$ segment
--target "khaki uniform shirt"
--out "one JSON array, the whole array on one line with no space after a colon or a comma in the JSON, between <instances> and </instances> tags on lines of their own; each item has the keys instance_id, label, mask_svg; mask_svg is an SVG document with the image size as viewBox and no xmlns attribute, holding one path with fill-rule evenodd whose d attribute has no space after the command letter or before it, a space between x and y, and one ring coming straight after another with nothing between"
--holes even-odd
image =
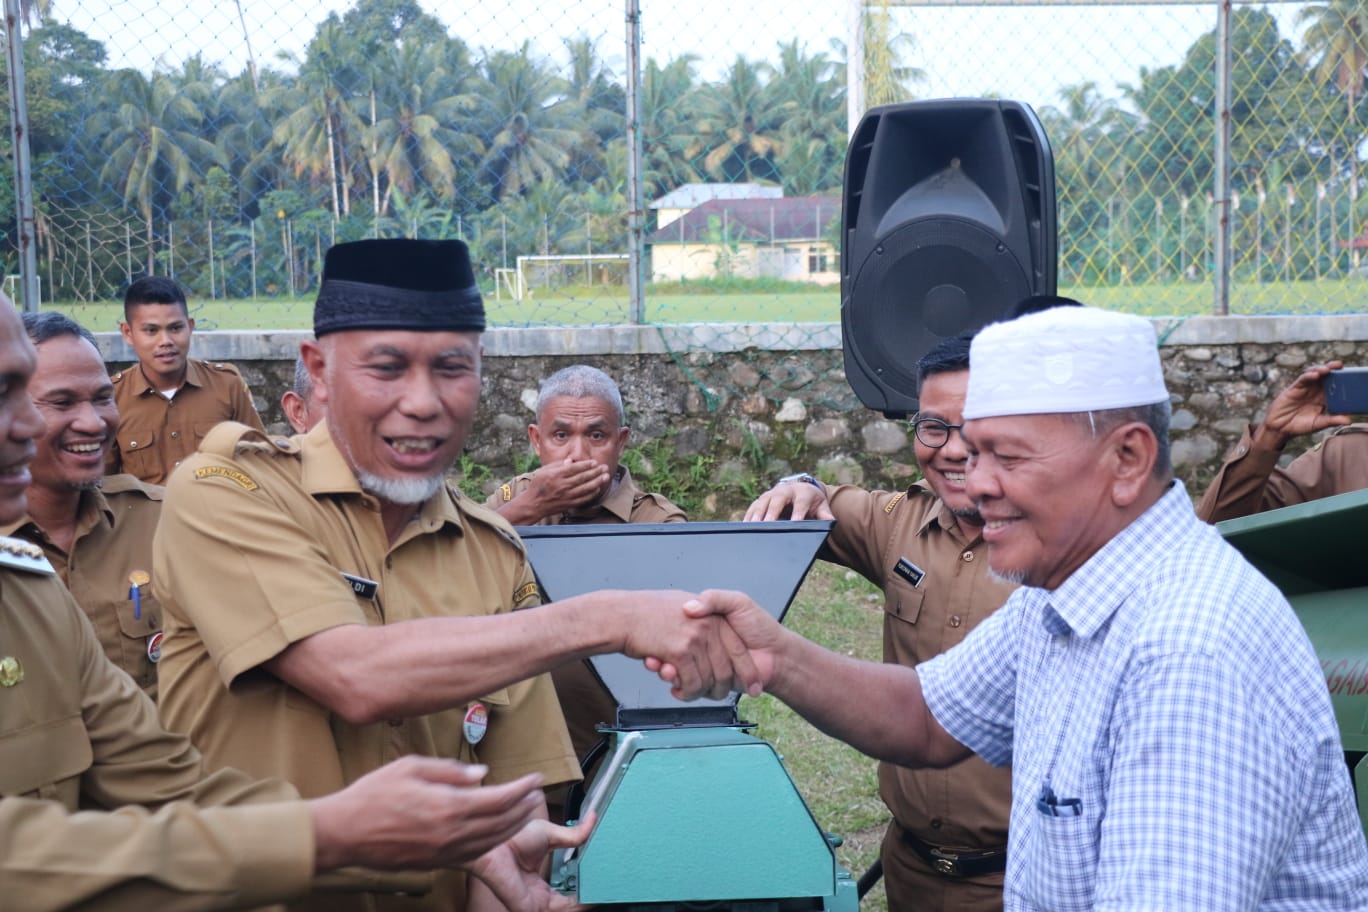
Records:
<instances>
[{"instance_id":1,"label":"khaki uniform shirt","mask_svg":"<svg viewBox=\"0 0 1368 912\"><path fill-rule=\"evenodd\" d=\"M684 511L659 494L643 492L635 484L625 466L619 466L615 483L607 496L599 503L545 518L534 525L679 522L687 520ZM500 486L486 501L487 506L496 509L527 490L533 473L525 473Z\"/></svg>"},{"instance_id":2,"label":"khaki uniform shirt","mask_svg":"<svg viewBox=\"0 0 1368 912\"><path fill-rule=\"evenodd\" d=\"M597 724L615 724L617 703L591 670L586 659L557 667L553 672L553 679L576 755L582 758L601 738ZM616 483L603 501L590 507L547 517L535 525L649 523L687 521L685 512L660 494L642 492L635 484L626 467L619 466ZM492 508L508 502L528 488L532 473L525 473L500 486L485 503Z\"/></svg>"},{"instance_id":3,"label":"khaki uniform shirt","mask_svg":"<svg viewBox=\"0 0 1368 912\"><path fill-rule=\"evenodd\" d=\"M151 484L164 484L174 468L196 450L207 433L221 421L237 421L262 430L264 426L255 408L250 391L235 366L223 362L208 362L191 359L188 363L185 383L170 401L150 384L136 364L111 376L120 419L116 446L111 449L105 474L127 473Z\"/></svg>"},{"instance_id":4,"label":"khaki uniform shirt","mask_svg":"<svg viewBox=\"0 0 1368 912\"><path fill-rule=\"evenodd\" d=\"M1368 424L1352 424L1336 429L1284 468L1277 464L1282 452L1253 446L1253 426L1247 427L1241 441L1219 471L1197 507L1198 517L1212 523L1361 489L1368 488Z\"/></svg>"},{"instance_id":5,"label":"khaki uniform shirt","mask_svg":"<svg viewBox=\"0 0 1368 912\"><path fill-rule=\"evenodd\" d=\"M393 546L388 543L376 499L363 492L322 422L306 436L271 440L237 425L225 425L171 478L154 547L155 585L164 610L165 634L160 672L160 710L169 727L189 734L211 767L232 765L256 774L286 777L308 798L332 791L395 758L414 753L489 764L488 783L505 782L536 770L551 784L578 779L578 771L550 678L544 674L485 695L477 702L488 712L483 738L468 736L467 714L480 714L476 702L450 710L364 725L351 724L259 667L293 643L340 624L385 624L426 617L492 615L539 604L537 589L520 542L507 524L448 485L421 506ZM388 900L406 908L462 908L465 884L457 873L438 883L428 907L419 900ZM343 908L334 896L323 907Z\"/></svg>"},{"instance_id":6,"label":"khaki uniform shirt","mask_svg":"<svg viewBox=\"0 0 1368 912\"><path fill-rule=\"evenodd\" d=\"M180 910L259 904L306 890L313 871L314 840L310 814L293 789L282 782L256 782L230 769L206 777L200 756L184 736L168 733L159 723L154 706L132 681L107 661L86 617L52 573L0 568L0 850L0 905L9 911L84 908ZM118 813L75 814L76 810L114 810ZM210 805L254 805L229 808Z\"/></svg>"},{"instance_id":7,"label":"khaki uniform shirt","mask_svg":"<svg viewBox=\"0 0 1368 912\"><path fill-rule=\"evenodd\" d=\"M818 556L850 568L884 589L884 660L912 667L953 647L1004 602L1015 587L988 577L987 547L980 535L968 540L953 515L922 481L905 492L871 492L851 485L828 488L831 509L837 522ZM925 842L941 847L975 851L1002 849L1006 844L1010 802L1010 769L994 768L975 756L946 769L908 769L885 763L879 766L880 794L901 826Z\"/></svg>"},{"instance_id":8,"label":"khaki uniform shirt","mask_svg":"<svg viewBox=\"0 0 1368 912\"><path fill-rule=\"evenodd\" d=\"M162 489L124 474L106 477L99 490L82 492L79 503L76 539L69 555L49 541L45 533L29 519L0 527L0 535L15 535L39 546L90 621L107 658L128 674L151 698L156 699L157 677L153 656L159 654L159 639L154 639L161 628L161 609L150 585L139 586L138 606L133 601L129 576L135 571L152 572L152 543L161 509Z\"/></svg>"}]
</instances>

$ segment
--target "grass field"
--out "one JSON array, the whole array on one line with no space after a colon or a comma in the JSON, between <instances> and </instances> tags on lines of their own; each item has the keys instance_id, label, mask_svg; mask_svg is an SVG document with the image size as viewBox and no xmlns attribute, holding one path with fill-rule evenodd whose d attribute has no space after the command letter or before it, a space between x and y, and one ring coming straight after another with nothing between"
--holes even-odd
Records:
<instances>
[{"instance_id":1,"label":"grass field","mask_svg":"<svg viewBox=\"0 0 1368 912\"><path fill-rule=\"evenodd\" d=\"M775 290L750 290L739 281L723 292L700 284L695 291L674 284L662 291L646 290L646 323L702 323L835 322L840 320L840 300L837 288L791 285ZM491 326L595 325L624 323L630 320L628 300L622 288L562 288L553 292L538 290L522 301L485 297ZM1368 312L1368 279L1234 285L1230 309L1233 314L1303 314ZM1209 285L1186 283L1174 285L1062 288L1061 293L1104 308L1152 316L1188 316L1213 313L1213 292ZM311 325L313 297L194 300L191 308L200 328L239 330L306 329ZM57 304L44 307L64 310L94 331L116 330L122 308L116 304Z\"/></svg>"},{"instance_id":2,"label":"grass field","mask_svg":"<svg viewBox=\"0 0 1368 912\"><path fill-rule=\"evenodd\" d=\"M773 697L741 698L740 717L758 723L758 733L775 745L821 828L844 839L836 854L856 880L876 859L889 815L878 795L875 761L818 731ZM787 625L810 639L845 654L876 661L882 657L881 593L860 577L834 565L818 562L808 575L786 618ZM886 912L886 901L881 884L861 903L862 912Z\"/></svg>"}]
</instances>

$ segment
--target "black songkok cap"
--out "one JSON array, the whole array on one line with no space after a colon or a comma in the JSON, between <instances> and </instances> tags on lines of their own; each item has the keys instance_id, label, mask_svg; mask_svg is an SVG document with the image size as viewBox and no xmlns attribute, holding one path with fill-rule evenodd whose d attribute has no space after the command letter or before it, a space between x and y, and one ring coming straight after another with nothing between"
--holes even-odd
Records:
<instances>
[{"instance_id":1,"label":"black songkok cap","mask_svg":"<svg viewBox=\"0 0 1368 912\"><path fill-rule=\"evenodd\" d=\"M483 302L475 280L467 246L459 240L373 239L334 245L327 251L320 288L314 310L314 336L346 330L484 331L486 324Z\"/></svg>"}]
</instances>

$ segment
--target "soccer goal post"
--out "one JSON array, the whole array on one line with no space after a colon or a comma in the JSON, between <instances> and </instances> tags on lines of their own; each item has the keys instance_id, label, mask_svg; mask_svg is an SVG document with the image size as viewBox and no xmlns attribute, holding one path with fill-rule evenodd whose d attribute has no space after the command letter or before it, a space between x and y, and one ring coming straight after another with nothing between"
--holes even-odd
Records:
<instances>
[{"instance_id":1,"label":"soccer goal post","mask_svg":"<svg viewBox=\"0 0 1368 912\"><path fill-rule=\"evenodd\" d=\"M522 296L534 297L537 290L554 290L568 287L619 286L625 288L627 284L629 256L625 253L617 254L584 254L530 255L517 257L517 283Z\"/></svg>"},{"instance_id":2,"label":"soccer goal post","mask_svg":"<svg viewBox=\"0 0 1368 912\"><path fill-rule=\"evenodd\" d=\"M505 291L512 300L518 301L522 300L523 296L519 270L507 268L495 268L496 288L496 300L503 300Z\"/></svg>"}]
</instances>

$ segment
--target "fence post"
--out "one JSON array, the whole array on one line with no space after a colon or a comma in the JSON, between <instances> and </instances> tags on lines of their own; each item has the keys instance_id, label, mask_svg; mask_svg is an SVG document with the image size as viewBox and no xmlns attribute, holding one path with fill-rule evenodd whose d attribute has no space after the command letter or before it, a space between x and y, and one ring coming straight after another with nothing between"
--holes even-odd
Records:
<instances>
[{"instance_id":1,"label":"fence post","mask_svg":"<svg viewBox=\"0 0 1368 912\"><path fill-rule=\"evenodd\" d=\"M864 10L864 0L847 0L847 136L853 137L854 132L864 112L865 57Z\"/></svg>"},{"instance_id":2,"label":"fence post","mask_svg":"<svg viewBox=\"0 0 1368 912\"><path fill-rule=\"evenodd\" d=\"M20 288L23 310L30 313L37 312L40 304L35 235L36 222L33 203L31 157L23 59L20 0L4 0L5 44L8 67L11 135L14 166L16 214L20 269Z\"/></svg>"},{"instance_id":3,"label":"fence post","mask_svg":"<svg viewBox=\"0 0 1368 912\"><path fill-rule=\"evenodd\" d=\"M628 280L630 319L633 324L643 324L645 315L643 282L644 252L644 193L641 169L643 157L641 129L641 17L639 0L626 0L626 43L627 49L626 94Z\"/></svg>"},{"instance_id":4,"label":"fence post","mask_svg":"<svg viewBox=\"0 0 1368 912\"><path fill-rule=\"evenodd\" d=\"M1232 244L1230 210L1231 62L1231 24L1232 0L1219 0L1216 40L1215 159L1214 187L1216 211L1214 246L1214 314L1220 316L1229 315L1229 306Z\"/></svg>"}]
</instances>

